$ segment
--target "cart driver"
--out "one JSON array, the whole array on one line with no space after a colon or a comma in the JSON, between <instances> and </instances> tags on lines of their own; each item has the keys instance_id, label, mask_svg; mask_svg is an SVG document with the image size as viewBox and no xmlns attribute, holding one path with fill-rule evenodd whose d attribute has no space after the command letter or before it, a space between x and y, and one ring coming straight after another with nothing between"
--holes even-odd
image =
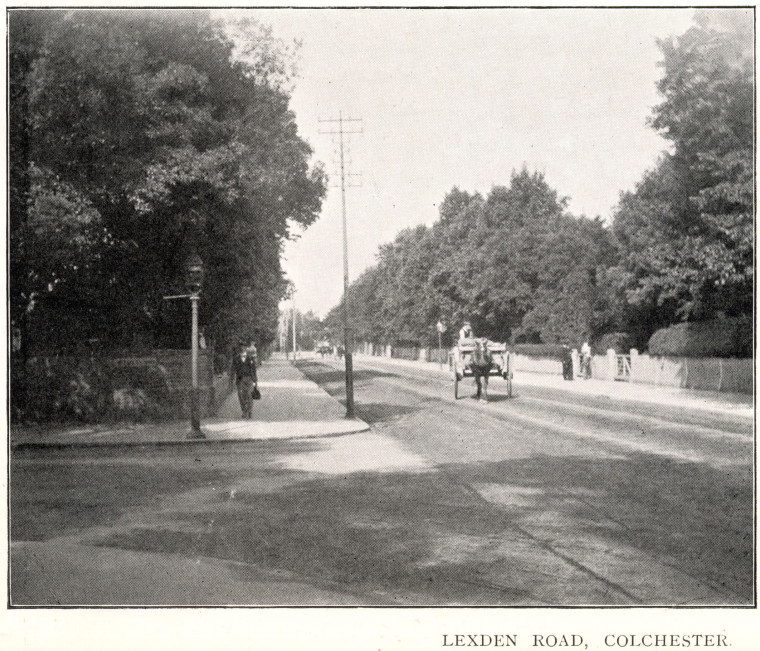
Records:
<instances>
[{"instance_id":1,"label":"cart driver","mask_svg":"<svg viewBox=\"0 0 760 651\"><path fill-rule=\"evenodd\" d=\"M460 341L464 339L470 339L474 338L474 335L472 327L469 321L465 321L462 327L459 332L459 339Z\"/></svg>"}]
</instances>

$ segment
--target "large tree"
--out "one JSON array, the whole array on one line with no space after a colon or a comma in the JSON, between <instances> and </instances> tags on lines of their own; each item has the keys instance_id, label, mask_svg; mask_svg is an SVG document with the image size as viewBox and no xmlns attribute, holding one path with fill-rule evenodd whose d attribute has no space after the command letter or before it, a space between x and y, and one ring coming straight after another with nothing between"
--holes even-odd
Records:
<instances>
[{"instance_id":1,"label":"large tree","mask_svg":"<svg viewBox=\"0 0 760 651\"><path fill-rule=\"evenodd\" d=\"M672 150L663 155L657 167L646 175L633 192L623 194L614 219L614 231L620 244L623 261L621 278L627 291L629 317L648 320L649 330L680 320L702 320L719 314L738 315L752 313L753 268L753 79L754 53L752 26L743 12L712 12L698 12L694 26L681 36L661 41L663 75L658 85L664 101L654 109L651 123L672 145Z\"/></svg>"},{"instance_id":2,"label":"large tree","mask_svg":"<svg viewBox=\"0 0 760 651\"><path fill-rule=\"evenodd\" d=\"M574 217L567 212L566 202L546 182L543 175L523 170L513 173L508 186L495 186L486 198L454 188L442 201L439 220L429 228L424 226L402 231L392 243L380 247L377 265L366 271L349 289L353 324L358 338L378 343L416 343L429 346L437 343L436 322L440 319L451 326L445 338L449 341L464 318L471 320L477 334L495 339L554 343L560 339L579 343L583 334L602 333L611 320L603 271L617 260L609 234L600 221ZM340 311L334 310L327 321L338 323Z\"/></svg>"},{"instance_id":3,"label":"large tree","mask_svg":"<svg viewBox=\"0 0 760 651\"><path fill-rule=\"evenodd\" d=\"M277 303L286 289L279 259L282 241L289 236L291 222L306 227L317 218L326 187L322 167L309 167L311 149L298 134L287 91L286 52L268 30L252 22L236 25L234 41L228 27L203 11L63 11L10 12L11 126L18 130L11 149L12 318L19 323L34 315L45 323L70 322L70 328L58 328L57 339L94 337L112 344L128 344L136 332L172 346L186 342L187 305L165 303L161 296L182 289L182 269L188 253L195 248L207 266L201 321L209 334L222 344L241 332L270 340L277 328Z\"/></svg>"}]
</instances>

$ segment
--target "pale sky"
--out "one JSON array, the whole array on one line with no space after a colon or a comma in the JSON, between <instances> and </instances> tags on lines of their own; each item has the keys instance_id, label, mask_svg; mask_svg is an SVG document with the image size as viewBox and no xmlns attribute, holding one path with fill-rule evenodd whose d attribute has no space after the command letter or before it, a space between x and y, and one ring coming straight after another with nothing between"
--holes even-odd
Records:
<instances>
[{"instance_id":1,"label":"pale sky","mask_svg":"<svg viewBox=\"0 0 760 651\"><path fill-rule=\"evenodd\" d=\"M645 122L660 99L654 86L660 74L657 38L681 34L692 25L693 9L390 9L255 9L250 12L283 40L303 39L298 77L291 102L301 135L309 142L331 176L331 185L339 183L337 140L318 132L330 128L318 119L347 117L363 119L363 134L349 137L346 154L352 172L361 173L362 187L347 189L349 274L352 281L374 261L379 244L391 241L402 228L435 222L440 203L452 186L486 195L494 185L508 185L512 169L544 172L548 184L570 200L570 212L609 220L621 191L630 190L668 145ZM325 315L339 300L343 292L340 189L331 186L318 222L306 230L298 242L287 245L284 267L295 284L297 309Z\"/></svg>"}]
</instances>

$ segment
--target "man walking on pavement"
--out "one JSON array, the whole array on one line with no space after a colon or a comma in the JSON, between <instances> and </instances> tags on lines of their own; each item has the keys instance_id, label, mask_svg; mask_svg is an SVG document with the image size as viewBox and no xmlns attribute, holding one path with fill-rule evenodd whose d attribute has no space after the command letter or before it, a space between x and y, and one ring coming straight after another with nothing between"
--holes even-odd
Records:
<instances>
[{"instance_id":1,"label":"man walking on pavement","mask_svg":"<svg viewBox=\"0 0 760 651\"><path fill-rule=\"evenodd\" d=\"M239 400L243 418L252 418L252 408L253 394L257 387L256 361L254 355L249 352L247 342L240 342L237 352L233 358L230 376L230 384L235 381Z\"/></svg>"}]
</instances>

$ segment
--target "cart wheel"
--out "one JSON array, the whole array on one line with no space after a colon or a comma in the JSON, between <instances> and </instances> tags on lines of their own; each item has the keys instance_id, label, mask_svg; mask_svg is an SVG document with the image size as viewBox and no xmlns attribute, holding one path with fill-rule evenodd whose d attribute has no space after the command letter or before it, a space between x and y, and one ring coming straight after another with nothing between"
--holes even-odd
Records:
<instances>
[{"instance_id":1,"label":"cart wheel","mask_svg":"<svg viewBox=\"0 0 760 651\"><path fill-rule=\"evenodd\" d=\"M457 373L454 373L454 397L456 401L458 398L458 394L459 376Z\"/></svg>"}]
</instances>

